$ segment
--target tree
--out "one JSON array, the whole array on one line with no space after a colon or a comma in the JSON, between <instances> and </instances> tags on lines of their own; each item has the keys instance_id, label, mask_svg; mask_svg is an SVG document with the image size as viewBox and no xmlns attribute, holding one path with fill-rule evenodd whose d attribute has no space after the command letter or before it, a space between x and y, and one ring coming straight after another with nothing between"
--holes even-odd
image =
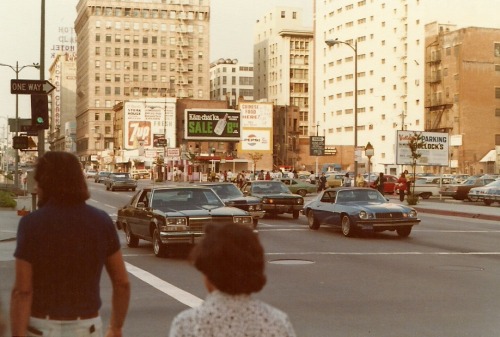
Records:
<instances>
[{"instance_id":1,"label":"tree","mask_svg":"<svg viewBox=\"0 0 500 337\"><path fill-rule=\"evenodd\" d=\"M416 178L416 168L418 159L423 155L419 151L425 144L425 142L421 132L414 131L412 136L410 136L407 144L410 149L411 153L412 162L411 167L412 165L412 176ZM415 196L415 183L411 183L411 194L409 190L407 200L409 205L413 205L417 204L418 200L418 196Z\"/></svg>"},{"instance_id":2,"label":"tree","mask_svg":"<svg viewBox=\"0 0 500 337\"><path fill-rule=\"evenodd\" d=\"M256 170L257 162L261 160L263 156L263 154L259 152L252 152L254 153L249 153L248 156L252 159L253 163L253 171L255 174Z\"/></svg>"}]
</instances>

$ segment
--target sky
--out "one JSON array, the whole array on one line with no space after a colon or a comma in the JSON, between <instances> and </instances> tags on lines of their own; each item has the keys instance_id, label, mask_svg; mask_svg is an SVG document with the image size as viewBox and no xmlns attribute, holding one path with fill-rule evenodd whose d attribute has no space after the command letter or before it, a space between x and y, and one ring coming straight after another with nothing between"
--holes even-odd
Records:
<instances>
[{"instance_id":1,"label":"sky","mask_svg":"<svg viewBox=\"0 0 500 337\"><path fill-rule=\"evenodd\" d=\"M220 58L238 59L240 63L252 62L253 54L253 34L255 22L276 6L298 7L303 9L304 26L312 27L312 0L211 0L210 61L214 61ZM17 60L20 67L40 62L40 0L0 0L0 63L15 66ZM462 22L466 25L482 26L500 28L500 20L497 15L500 11L500 0L433 0L433 12L436 16L440 13L447 13L450 23ZM71 30L76 16L77 0L46 0L46 46L45 69L47 70L52 61L50 55L52 47L58 44L58 40L71 38L71 33L60 32L60 28ZM15 118L15 95L10 94L10 79L15 79L15 72L7 67L0 67L0 139L6 136L5 129L6 117ZM19 95L19 118L30 118L29 95ZM19 79L39 79L40 71L29 67L22 70L19 74ZM476 15L479 2L488 4L488 13L480 15ZM445 19L439 22L447 23Z\"/></svg>"}]
</instances>

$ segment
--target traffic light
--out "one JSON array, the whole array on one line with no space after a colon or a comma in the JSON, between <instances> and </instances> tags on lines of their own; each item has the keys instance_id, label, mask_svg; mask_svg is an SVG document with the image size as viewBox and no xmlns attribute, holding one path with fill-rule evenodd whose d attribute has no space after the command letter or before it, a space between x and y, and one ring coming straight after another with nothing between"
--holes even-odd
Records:
<instances>
[{"instance_id":1,"label":"traffic light","mask_svg":"<svg viewBox=\"0 0 500 337\"><path fill-rule=\"evenodd\" d=\"M31 113L32 125L36 126L38 130L39 129L49 129L48 103L48 95L31 95Z\"/></svg>"}]
</instances>

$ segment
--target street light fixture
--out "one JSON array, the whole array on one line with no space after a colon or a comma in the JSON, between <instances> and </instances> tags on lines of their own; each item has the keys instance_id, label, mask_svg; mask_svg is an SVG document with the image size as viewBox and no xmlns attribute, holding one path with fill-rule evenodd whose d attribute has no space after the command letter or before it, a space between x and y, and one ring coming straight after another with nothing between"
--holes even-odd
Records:
<instances>
[{"instance_id":1,"label":"street light fixture","mask_svg":"<svg viewBox=\"0 0 500 337\"><path fill-rule=\"evenodd\" d=\"M365 153L368 158L368 186L370 186L370 175L371 158L374 154L374 149L371 143L369 141L365 147Z\"/></svg>"},{"instance_id":2,"label":"street light fixture","mask_svg":"<svg viewBox=\"0 0 500 337\"><path fill-rule=\"evenodd\" d=\"M24 68L31 67L38 69L41 67L38 63L34 63L30 65L26 65L19 67L17 60L15 67L7 64L0 63L0 66L8 67L12 69L16 74L16 80L20 79L19 78L19 74ZM17 148L15 151L15 166L14 181L14 185L17 189L19 186L19 175L18 171L19 161L19 153ZM18 136L19 128L19 111L18 94L16 94L15 117L15 136Z\"/></svg>"},{"instance_id":3,"label":"street light fixture","mask_svg":"<svg viewBox=\"0 0 500 337\"><path fill-rule=\"evenodd\" d=\"M350 47L354 52L354 176L357 177L358 169L358 159L356 154L358 142L358 113L357 108L358 94L358 90L357 61L358 60L357 53L357 40L354 41L354 46L346 41L341 41L337 39L331 39L324 42L330 47L340 44L344 44Z\"/></svg>"}]
</instances>

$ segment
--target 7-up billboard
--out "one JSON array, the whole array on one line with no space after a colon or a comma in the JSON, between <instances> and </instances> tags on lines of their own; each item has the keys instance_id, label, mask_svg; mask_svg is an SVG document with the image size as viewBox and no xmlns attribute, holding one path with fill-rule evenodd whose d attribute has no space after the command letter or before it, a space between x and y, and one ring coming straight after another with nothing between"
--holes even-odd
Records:
<instances>
[{"instance_id":1,"label":"7-up billboard","mask_svg":"<svg viewBox=\"0 0 500 337\"><path fill-rule=\"evenodd\" d=\"M228 109L185 109L185 116L186 125L185 130L185 139L194 140L211 140L234 141L239 141L241 137L240 126L240 111Z\"/></svg>"}]
</instances>

